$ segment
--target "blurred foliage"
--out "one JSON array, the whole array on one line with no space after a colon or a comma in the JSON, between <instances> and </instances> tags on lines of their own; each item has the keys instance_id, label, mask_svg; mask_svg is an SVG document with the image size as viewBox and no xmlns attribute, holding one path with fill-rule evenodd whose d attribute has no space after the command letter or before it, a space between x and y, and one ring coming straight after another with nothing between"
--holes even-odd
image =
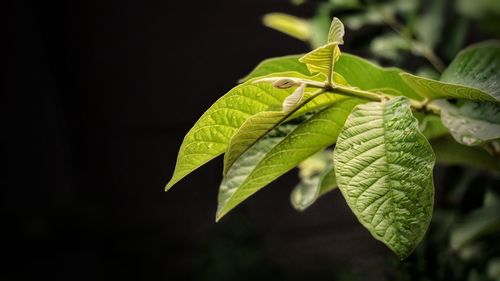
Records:
<instances>
[{"instance_id":1,"label":"blurred foliage","mask_svg":"<svg viewBox=\"0 0 500 281\"><path fill-rule=\"evenodd\" d=\"M330 17L335 16L341 19L349 29L361 31L354 38L350 38L348 46L355 51L371 52L375 58L397 66L413 66L415 57L422 57L428 63L417 65L434 79L436 72L442 72L446 65L464 46L471 26L490 37L500 37L500 0L480 0L476 1L468 0L429 0L425 1L413 0L396 0L380 1L358 0L329 0L316 3L316 14L309 19L303 19L288 15L276 13L266 15L263 20L267 26L290 35L308 43L313 48L323 45L326 41ZM298 5L313 4L306 0L292 0L293 4ZM428 71L430 67L434 67L434 73ZM300 28L300 34L293 31Z\"/></svg>"}]
</instances>

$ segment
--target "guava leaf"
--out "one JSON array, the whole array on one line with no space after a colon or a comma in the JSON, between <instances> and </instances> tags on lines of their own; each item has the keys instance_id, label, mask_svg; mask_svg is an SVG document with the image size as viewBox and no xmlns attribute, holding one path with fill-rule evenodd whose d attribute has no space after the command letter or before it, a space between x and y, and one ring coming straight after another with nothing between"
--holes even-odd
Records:
<instances>
[{"instance_id":1,"label":"guava leaf","mask_svg":"<svg viewBox=\"0 0 500 281\"><path fill-rule=\"evenodd\" d=\"M435 159L431 146L418 129L417 121L411 113L409 98L397 97L385 102L372 102L357 106L348 118L339 136L334 152L334 166L338 185L349 206L363 226L367 228L375 238L381 241L400 257L405 258L410 254L424 236L432 216L434 191L432 176L432 171Z\"/></svg>"},{"instance_id":2,"label":"guava leaf","mask_svg":"<svg viewBox=\"0 0 500 281\"><path fill-rule=\"evenodd\" d=\"M264 76L275 73L294 71L300 73L304 75L310 75L306 65L300 62L299 63L299 58L303 55L288 55L290 56L285 56L267 59L258 64L251 73L250 73L239 81L240 83L245 82L253 78Z\"/></svg>"},{"instance_id":3,"label":"guava leaf","mask_svg":"<svg viewBox=\"0 0 500 281\"><path fill-rule=\"evenodd\" d=\"M231 139L227 150L224 156L224 167L223 175L226 175L229 169L239 156L274 128L286 120L290 120L303 115L307 113L340 101L346 99L346 97L330 93L329 94L323 93L316 95L309 93L304 97L302 102L296 107L289 112L277 111L266 111L260 112L248 118L233 135Z\"/></svg>"},{"instance_id":4,"label":"guava leaf","mask_svg":"<svg viewBox=\"0 0 500 281\"><path fill-rule=\"evenodd\" d=\"M461 51L443 73L440 80L444 82L463 85L478 89L500 101L500 41L487 41L485 42L473 45Z\"/></svg>"},{"instance_id":5,"label":"guava leaf","mask_svg":"<svg viewBox=\"0 0 500 281\"><path fill-rule=\"evenodd\" d=\"M391 95L399 95L406 96L413 99L420 100L424 99L420 95L407 85L400 75L403 71L397 68L383 68L369 61L354 55L343 53L335 64L335 71L343 76L351 86L357 87L363 90L372 91L379 91Z\"/></svg>"},{"instance_id":6,"label":"guava leaf","mask_svg":"<svg viewBox=\"0 0 500 281\"><path fill-rule=\"evenodd\" d=\"M185 136L179 151L175 168L173 175L166 187L166 191L170 188L177 182L188 174L225 151L232 136L243 123L247 119L256 113L264 111L274 107L280 107L283 101L294 89L277 89L268 83L260 83L254 84L251 80L244 84L238 85L214 103L200 118ZM290 72L284 74L290 77L309 78L298 73Z\"/></svg>"},{"instance_id":7,"label":"guava leaf","mask_svg":"<svg viewBox=\"0 0 500 281\"><path fill-rule=\"evenodd\" d=\"M294 167L303 160L321 150L334 143L347 116L352 108L361 101L357 99L347 99L336 103L314 114L310 117L278 143L274 146L266 150L261 148L258 153L262 156L253 159L256 150L253 147L261 145L262 140L258 142L238 158L228 171L227 175L223 180L219 194L219 201L217 213L217 221L221 218L237 205L269 183ZM247 159L252 156L251 162Z\"/></svg>"},{"instance_id":8,"label":"guava leaf","mask_svg":"<svg viewBox=\"0 0 500 281\"><path fill-rule=\"evenodd\" d=\"M459 106L456 106L444 100L440 100L435 103L441 108L441 119L443 124L450 130L451 134L456 141L462 144L470 146L482 144L484 142L494 140L500 138L500 105L492 103L480 102L473 102L469 101Z\"/></svg>"},{"instance_id":9,"label":"guava leaf","mask_svg":"<svg viewBox=\"0 0 500 281\"><path fill-rule=\"evenodd\" d=\"M425 78L405 73L401 74L406 83L421 95L431 100L436 99L465 99L479 101L500 102L500 68L500 43L496 41L490 41L474 45L461 51L444 72L441 77L441 81Z\"/></svg>"}]
</instances>

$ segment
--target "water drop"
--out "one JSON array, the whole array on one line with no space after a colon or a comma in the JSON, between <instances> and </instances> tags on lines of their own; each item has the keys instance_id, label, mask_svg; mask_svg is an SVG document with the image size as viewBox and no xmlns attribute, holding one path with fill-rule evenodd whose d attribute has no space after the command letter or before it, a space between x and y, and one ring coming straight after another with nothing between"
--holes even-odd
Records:
<instances>
[{"instance_id":1,"label":"water drop","mask_svg":"<svg viewBox=\"0 0 500 281\"><path fill-rule=\"evenodd\" d=\"M473 134L477 132L479 128L477 127L473 127L468 130L468 131Z\"/></svg>"},{"instance_id":2,"label":"water drop","mask_svg":"<svg viewBox=\"0 0 500 281\"><path fill-rule=\"evenodd\" d=\"M470 136L463 136L461 139L462 142L467 145L473 145L479 141L477 138Z\"/></svg>"}]
</instances>

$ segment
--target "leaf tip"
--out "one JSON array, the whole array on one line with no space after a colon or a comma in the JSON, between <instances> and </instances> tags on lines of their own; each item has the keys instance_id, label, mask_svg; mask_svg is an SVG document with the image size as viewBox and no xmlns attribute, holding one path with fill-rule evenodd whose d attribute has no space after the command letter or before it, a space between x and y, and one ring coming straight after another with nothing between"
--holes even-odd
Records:
<instances>
[{"instance_id":1,"label":"leaf tip","mask_svg":"<svg viewBox=\"0 0 500 281\"><path fill-rule=\"evenodd\" d=\"M170 180L166 185L164 189L166 193L169 189L171 189L171 188L175 183L174 181Z\"/></svg>"}]
</instances>

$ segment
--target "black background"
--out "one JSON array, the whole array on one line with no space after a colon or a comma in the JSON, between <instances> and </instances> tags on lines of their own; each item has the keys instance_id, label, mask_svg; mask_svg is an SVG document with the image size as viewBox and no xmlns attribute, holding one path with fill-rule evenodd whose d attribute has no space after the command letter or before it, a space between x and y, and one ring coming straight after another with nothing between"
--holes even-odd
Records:
<instances>
[{"instance_id":1,"label":"black background","mask_svg":"<svg viewBox=\"0 0 500 281\"><path fill-rule=\"evenodd\" d=\"M214 219L218 186L221 178L221 159L215 160L188 176L167 193L162 190L172 173L178 149L185 133L203 112L261 60L268 57L307 52L306 44L264 27L260 17L267 12L281 11L309 17L314 13L313 5L294 7L284 0L152 1L20 1L8 3L6 44L9 48L7 52L1 102L4 128L2 136L6 168L2 177L2 207L6 216L3 225L2 254L6 260L0 276L2 280L45 279L64 280L255 280L260 278L315 279L322 277L341 278L351 270L363 280L375 280L384 274L389 251L358 224L338 192L330 193L304 213L298 213L289 205L289 193L297 179L296 172L290 173L255 195L216 225Z\"/></svg>"}]
</instances>

